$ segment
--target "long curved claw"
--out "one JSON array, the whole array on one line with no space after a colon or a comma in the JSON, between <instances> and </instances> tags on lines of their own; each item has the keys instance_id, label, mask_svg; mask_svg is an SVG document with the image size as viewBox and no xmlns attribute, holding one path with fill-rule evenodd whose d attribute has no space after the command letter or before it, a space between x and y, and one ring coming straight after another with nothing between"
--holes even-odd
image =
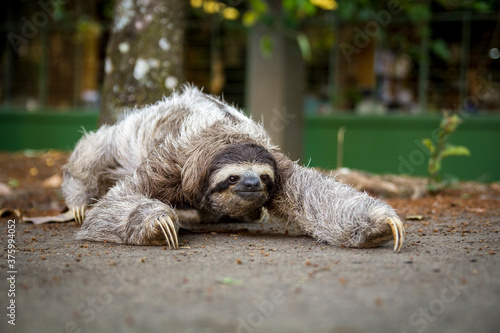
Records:
<instances>
[{"instance_id":1,"label":"long curved claw","mask_svg":"<svg viewBox=\"0 0 500 333\"><path fill-rule=\"evenodd\" d=\"M84 206L80 206L79 209L79 223L80 225L83 224L83 223L85 219L85 208Z\"/></svg>"},{"instance_id":2,"label":"long curved claw","mask_svg":"<svg viewBox=\"0 0 500 333\"><path fill-rule=\"evenodd\" d=\"M167 242L168 247L171 249L171 245L170 240L167 234L166 230L168 230L168 226L166 225L164 220L161 218L155 221L160 227L164 235Z\"/></svg>"},{"instance_id":3,"label":"long curved claw","mask_svg":"<svg viewBox=\"0 0 500 333\"><path fill-rule=\"evenodd\" d=\"M173 245L176 250L179 246L178 242L177 233L175 229L175 226L173 222L170 217L167 216L167 221L169 225L172 232L171 236L173 235Z\"/></svg>"},{"instance_id":4,"label":"long curved claw","mask_svg":"<svg viewBox=\"0 0 500 333\"><path fill-rule=\"evenodd\" d=\"M83 222L85 218L85 207L83 206L75 206L77 207L73 207L72 210L75 221L78 225L81 225Z\"/></svg>"},{"instance_id":5,"label":"long curved claw","mask_svg":"<svg viewBox=\"0 0 500 333\"><path fill-rule=\"evenodd\" d=\"M404 226L400 219L396 217L394 218L388 218L388 223L391 228L393 234L394 240L394 251L400 251L404 241L404 232L405 234Z\"/></svg>"},{"instance_id":6,"label":"long curved claw","mask_svg":"<svg viewBox=\"0 0 500 333\"><path fill-rule=\"evenodd\" d=\"M173 247L175 249L179 248L178 247L178 240L175 228L175 226L170 217L167 216L166 218L160 217L156 222L160 227L164 235L166 240L170 250Z\"/></svg>"}]
</instances>

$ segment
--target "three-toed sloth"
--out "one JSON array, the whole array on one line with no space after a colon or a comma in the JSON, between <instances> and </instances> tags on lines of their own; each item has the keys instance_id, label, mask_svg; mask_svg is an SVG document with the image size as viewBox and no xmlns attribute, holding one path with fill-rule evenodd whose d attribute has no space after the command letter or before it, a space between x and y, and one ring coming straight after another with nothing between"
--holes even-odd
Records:
<instances>
[{"instance_id":1,"label":"three-toed sloth","mask_svg":"<svg viewBox=\"0 0 500 333\"><path fill-rule=\"evenodd\" d=\"M83 224L76 238L90 240L142 245L167 245L174 248L178 247L177 232L182 224L176 211L182 207L191 207L206 213L228 218L259 217L264 207L270 215L285 223L292 223L316 239L338 246L359 247L376 247L394 238L394 250L400 250L404 237L404 228L395 211L387 204L321 173L301 166L292 161L273 145L263 127L232 106L217 98L203 93L194 87L186 86L183 91L153 105L134 111L115 125L102 127L95 132L86 134L77 144L64 169L64 181L62 187L68 208L73 210L76 221Z\"/></svg>"}]
</instances>

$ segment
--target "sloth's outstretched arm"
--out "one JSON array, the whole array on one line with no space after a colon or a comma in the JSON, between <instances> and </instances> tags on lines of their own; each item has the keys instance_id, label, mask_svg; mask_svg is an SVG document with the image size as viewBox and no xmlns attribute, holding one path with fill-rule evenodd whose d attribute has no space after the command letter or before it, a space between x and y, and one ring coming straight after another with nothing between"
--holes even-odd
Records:
<instances>
[{"instance_id":1,"label":"sloth's outstretched arm","mask_svg":"<svg viewBox=\"0 0 500 333\"><path fill-rule=\"evenodd\" d=\"M138 245L157 245L166 244L170 247L178 248L177 233L180 225L176 214L170 205L152 197L151 188L137 172L135 174L119 181L86 213L85 219L76 238L97 241L105 241Z\"/></svg>"},{"instance_id":2,"label":"sloth's outstretched arm","mask_svg":"<svg viewBox=\"0 0 500 333\"><path fill-rule=\"evenodd\" d=\"M314 170L302 167L294 163L286 163L285 172L281 190L269 208L271 213L297 225L310 235L319 240L338 246L357 247L361 248L378 246L394 238L394 250L399 251L403 243L404 237L404 227L395 211L389 205L366 194L341 183Z\"/></svg>"}]
</instances>

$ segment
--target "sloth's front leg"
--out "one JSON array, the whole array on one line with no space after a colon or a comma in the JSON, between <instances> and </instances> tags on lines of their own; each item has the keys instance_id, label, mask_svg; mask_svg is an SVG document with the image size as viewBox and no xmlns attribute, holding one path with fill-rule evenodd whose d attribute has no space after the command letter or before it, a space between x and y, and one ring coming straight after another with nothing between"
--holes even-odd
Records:
<instances>
[{"instance_id":1,"label":"sloth's front leg","mask_svg":"<svg viewBox=\"0 0 500 333\"><path fill-rule=\"evenodd\" d=\"M87 212L81 228L76 238L97 241L105 241L138 245L161 245L166 244L171 248L178 248L178 242L177 235L180 225L176 214L171 206L156 199L151 199L142 194L133 193L135 187L129 185L130 179L119 182Z\"/></svg>"},{"instance_id":2,"label":"sloth's front leg","mask_svg":"<svg viewBox=\"0 0 500 333\"><path fill-rule=\"evenodd\" d=\"M297 225L306 232L321 241L325 241L333 245L363 248L378 246L394 238L394 251L399 251L404 241L404 226L393 208L384 202L371 197L365 193L356 190L314 170L305 168L293 164L288 167L289 173L283 184L282 189L270 206L270 213L278 216Z\"/></svg>"}]
</instances>

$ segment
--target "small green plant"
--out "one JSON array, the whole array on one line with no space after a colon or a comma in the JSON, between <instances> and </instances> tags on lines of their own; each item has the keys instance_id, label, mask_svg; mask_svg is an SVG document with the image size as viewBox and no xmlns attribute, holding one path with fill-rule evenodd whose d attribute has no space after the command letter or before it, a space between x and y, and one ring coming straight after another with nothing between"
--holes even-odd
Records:
<instances>
[{"instance_id":1,"label":"small green plant","mask_svg":"<svg viewBox=\"0 0 500 333\"><path fill-rule=\"evenodd\" d=\"M422 142L429 150L431 155L430 155L428 167L428 190L432 192L436 192L442 189L445 185L440 174L442 167L442 160L449 156L470 156L470 152L468 148L464 146L455 146L448 143L449 138L452 133L455 132L459 125L463 122L457 114L450 115L445 112L441 121L436 144L429 138L423 139Z\"/></svg>"}]
</instances>

